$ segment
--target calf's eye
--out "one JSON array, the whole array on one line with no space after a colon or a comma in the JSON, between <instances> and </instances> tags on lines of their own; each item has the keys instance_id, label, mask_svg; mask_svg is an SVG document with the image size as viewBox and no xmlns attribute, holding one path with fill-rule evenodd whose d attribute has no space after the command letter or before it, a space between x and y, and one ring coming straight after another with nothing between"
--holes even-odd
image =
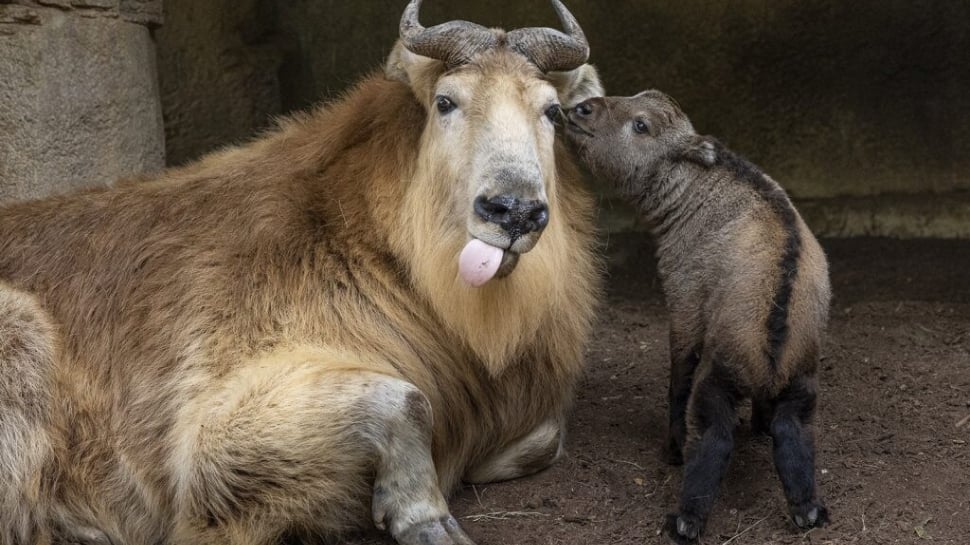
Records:
<instances>
[{"instance_id":1,"label":"calf's eye","mask_svg":"<svg viewBox=\"0 0 970 545\"><path fill-rule=\"evenodd\" d=\"M448 97L443 95L438 95L435 99L435 104L438 111L442 114L446 114L451 112L457 107L455 103Z\"/></svg>"},{"instance_id":2,"label":"calf's eye","mask_svg":"<svg viewBox=\"0 0 970 545\"><path fill-rule=\"evenodd\" d=\"M641 119L636 119L638 120L634 120L633 125L634 131L639 134L649 134L649 124L645 121Z\"/></svg>"}]
</instances>

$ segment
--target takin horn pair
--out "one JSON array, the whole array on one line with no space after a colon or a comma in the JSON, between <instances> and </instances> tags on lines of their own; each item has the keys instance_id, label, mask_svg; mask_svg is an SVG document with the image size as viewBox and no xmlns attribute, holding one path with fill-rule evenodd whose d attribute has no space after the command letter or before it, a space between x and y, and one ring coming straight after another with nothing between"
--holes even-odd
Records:
<instances>
[{"instance_id":1,"label":"takin horn pair","mask_svg":"<svg viewBox=\"0 0 970 545\"><path fill-rule=\"evenodd\" d=\"M525 28L504 32L486 28L477 24L462 20L451 21L428 28L423 27L417 20L422 0L412 0L404 11L400 25L400 36L405 47L413 53L443 61L450 67L467 64L477 53L503 45L525 56L542 72L571 70L585 63L589 55L589 46L583 31L574 17L559 0L551 0L566 33L550 28Z\"/></svg>"}]
</instances>

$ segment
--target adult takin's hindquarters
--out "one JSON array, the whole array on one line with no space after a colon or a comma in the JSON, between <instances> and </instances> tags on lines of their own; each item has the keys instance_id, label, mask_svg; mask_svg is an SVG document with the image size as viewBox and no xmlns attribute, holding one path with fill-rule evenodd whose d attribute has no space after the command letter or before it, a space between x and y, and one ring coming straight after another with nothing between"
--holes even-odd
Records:
<instances>
[{"instance_id":1,"label":"adult takin's hindquarters","mask_svg":"<svg viewBox=\"0 0 970 545\"><path fill-rule=\"evenodd\" d=\"M752 398L754 427L773 437L774 461L795 523L802 529L825 524L828 512L816 496L812 421L816 400L816 367L828 313L830 291L826 259L821 248L781 188L772 178L710 137L696 134L688 118L668 96L654 90L629 97L594 98L581 103L567 114L567 132L594 174L611 181L619 193L636 203L656 240L658 268L671 321L668 454L672 463L686 462L679 512L668 517L667 531L678 542L694 541L702 531L733 449L737 404L744 398Z\"/></svg>"},{"instance_id":2,"label":"adult takin's hindquarters","mask_svg":"<svg viewBox=\"0 0 970 545\"><path fill-rule=\"evenodd\" d=\"M560 2L552 0L566 31L530 27L505 33L458 20L425 29L417 21L420 0L413 0L402 17L401 36L382 73L371 75L335 103L283 122L277 131L151 180L0 207L0 544L259 544L334 536L372 521L404 545L471 543L448 512L445 498L463 478L474 483L513 478L544 468L560 456L561 424L582 366L582 353L598 296L599 272L593 249L592 204L554 130L560 107L602 93L582 31Z\"/></svg>"}]
</instances>

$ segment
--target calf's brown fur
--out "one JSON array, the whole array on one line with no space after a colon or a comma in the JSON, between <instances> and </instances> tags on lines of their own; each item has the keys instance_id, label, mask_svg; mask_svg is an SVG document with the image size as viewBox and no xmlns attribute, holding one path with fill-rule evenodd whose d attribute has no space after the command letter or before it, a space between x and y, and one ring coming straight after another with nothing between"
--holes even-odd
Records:
<instances>
[{"instance_id":1,"label":"calf's brown fur","mask_svg":"<svg viewBox=\"0 0 970 545\"><path fill-rule=\"evenodd\" d=\"M618 191L637 205L656 240L659 272L670 314L671 383L668 452L673 464L687 460L680 510L668 520L668 532L676 541L694 541L702 530L732 452L737 403L752 397L754 426L773 435L775 465L785 490L794 522L803 529L823 524L828 516L815 491L812 422L815 406L817 361L828 312L830 291L825 254L778 183L712 138L696 134L689 120L670 98L654 90L631 97L592 98L568 113L567 129L580 154L594 173L612 182Z\"/></svg>"},{"instance_id":2,"label":"calf's brown fur","mask_svg":"<svg viewBox=\"0 0 970 545\"><path fill-rule=\"evenodd\" d=\"M146 181L0 207L0 544L260 544L334 536L371 520L403 544L471 544L449 513L444 499L462 479L481 481L512 478L550 465L560 454L561 424L577 379L598 289L589 198L544 112L557 107L557 95L578 101L601 91L594 69L585 65L551 78L540 72L526 50L502 46L502 30L490 30L497 44L472 51L460 67L409 51L407 38L394 48L385 73L369 76L337 102L289 120L259 139ZM469 237L485 232L502 241L502 230L477 218L471 204L482 186L499 191L530 191L548 203L548 226L506 243L515 255L501 277L475 290L459 281L456 258ZM489 174L494 165L520 167L512 188ZM455 92L453 112L436 109L436 96Z\"/></svg>"}]
</instances>

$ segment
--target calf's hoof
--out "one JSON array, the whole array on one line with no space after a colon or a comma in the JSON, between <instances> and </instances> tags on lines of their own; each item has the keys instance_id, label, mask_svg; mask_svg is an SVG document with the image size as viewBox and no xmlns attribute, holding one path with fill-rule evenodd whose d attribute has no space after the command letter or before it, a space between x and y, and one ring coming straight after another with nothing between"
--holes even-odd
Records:
<instances>
[{"instance_id":1,"label":"calf's hoof","mask_svg":"<svg viewBox=\"0 0 970 545\"><path fill-rule=\"evenodd\" d=\"M800 529L807 530L813 528L820 527L829 522L828 510L818 502L807 502L802 504L790 506L790 511L792 520Z\"/></svg>"},{"instance_id":2,"label":"calf's hoof","mask_svg":"<svg viewBox=\"0 0 970 545\"><path fill-rule=\"evenodd\" d=\"M463 531L456 520L450 514L439 519L417 523L407 528L395 537L396 541L401 545L476 545Z\"/></svg>"},{"instance_id":3,"label":"calf's hoof","mask_svg":"<svg viewBox=\"0 0 970 545\"><path fill-rule=\"evenodd\" d=\"M680 545L691 544L696 543L703 530L703 522L698 517L690 515L672 513L667 515L666 521L664 527L665 533L676 543Z\"/></svg>"}]
</instances>

